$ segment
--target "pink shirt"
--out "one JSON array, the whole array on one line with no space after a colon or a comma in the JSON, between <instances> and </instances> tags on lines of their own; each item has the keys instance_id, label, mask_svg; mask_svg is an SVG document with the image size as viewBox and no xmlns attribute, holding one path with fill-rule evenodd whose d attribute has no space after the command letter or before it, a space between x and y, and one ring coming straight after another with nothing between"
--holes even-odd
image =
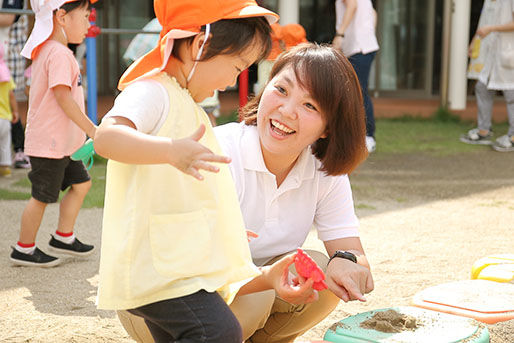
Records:
<instances>
[{"instance_id":1,"label":"pink shirt","mask_svg":"<svg viewBox=\"0 0 514 343\"><path fill-rule=\"evenodd\" d=\"M43 45L38 55L32 64L32 77L29 98L29 106L25 138L25 153L30 156L50 158L61 158L70 155L84 143L86 135L65 113L58 104L54 95L52 88L58 85L64 85L70 87L72 97L84 113L84 98L80 73L78 64L71 50L60 43L49 39Z\"/></svg>"}]
</instances>

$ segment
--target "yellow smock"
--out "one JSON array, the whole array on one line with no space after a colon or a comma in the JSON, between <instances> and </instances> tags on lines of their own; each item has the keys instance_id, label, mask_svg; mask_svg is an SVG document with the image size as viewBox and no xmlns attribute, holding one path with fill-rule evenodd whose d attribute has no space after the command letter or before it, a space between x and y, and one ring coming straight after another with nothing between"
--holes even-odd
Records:
<instances>
[{"instance_id":1,"label":"yellow smock","mask_svg":"<svg viewBox=\"0 0 514 343\"><path fill-rule=\"evenodd\" d=\"M15 90L16 86L12 79L10 81L0 82L0 119L5 119L11 121L13 117L11 109L10 98L10 91Z\"/></svg>"},{"instance_id":2,"label":"yellow smock","mask_svg":"<svg viewBox=\"0 0 514 343\"><path fill-rule=\"evenodd\" d=\"M126 164L110 160L107 167L105 204L104 209L98 297L98 309L129 309L163 300L189 295L203 289L210 292L217 291L229 303L242 284L260 273L252 262L245 229L235 189L228 166L221 164L219 173L203 173L205 179L201 182L168 164L150 165ZM222 154L206 113L194 101L187 90L181 88L177 81L163 72L153 78L164 85L170 98L170 110L166 120L157 135L177 139L189 136L203 123L206 127L206 131L200 142L217 154Z\"/></svg>"}]
</instances>

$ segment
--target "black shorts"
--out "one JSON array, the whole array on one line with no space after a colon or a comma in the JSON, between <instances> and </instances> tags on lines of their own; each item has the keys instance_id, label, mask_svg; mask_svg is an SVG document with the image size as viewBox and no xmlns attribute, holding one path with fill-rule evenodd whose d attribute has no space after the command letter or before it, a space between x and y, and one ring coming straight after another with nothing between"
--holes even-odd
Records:
<instances>
[{"instance_id":1,"label":"black shorts","mask_svg":"<svg viewBox=\"0 0 514 343\"><path fill-rule=\"evenodd\" d=\"M54 159L29 156L32 168L28 175L32 185L32 197L35 199L44 203L53 203L57 202L61 190L63 191L71 185L89 181L90 177L82 161L72 161L68 156L60 159Z\"/></svg>"}]
</instances>

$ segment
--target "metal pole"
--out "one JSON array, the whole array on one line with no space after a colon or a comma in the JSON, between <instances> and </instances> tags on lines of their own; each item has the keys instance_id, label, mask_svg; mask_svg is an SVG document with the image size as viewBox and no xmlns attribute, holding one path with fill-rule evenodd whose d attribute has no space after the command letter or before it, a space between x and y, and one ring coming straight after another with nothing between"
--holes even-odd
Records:
<instances>
[{"instance_id":1,"label":"metal pole","mask_svg":"<svg viewBox=\"0 0 514 343\"><path fill-rule=\"evenodd\" d=\"M444 0L443 23L442 43L441 62L441 69L440 92L440 106L444 108L448 108L448 100L449 68L451 36L451 20L453 8L453 0Z\"/></svg>"},{"instance_id":2,"label":"metal pole","mask_svg":"<svg viewBox=\"0 0 514 343\"><path fill-rule=\"evenodd\" d=\"M283 25L294 23L299 23L299 17L300 7L299 0L280 0L278 5L279 5L280 24Z\"/></svg>"},{"instance_id":3,"label":"metal pole","mask_svg":"<svg viewBox=\"0 0 514 343\"><path fill-rule=\"evenodd\" d=\"M452 11L451 28L449 68L448 95L448 108L454 110L463 110L466 108L467 88L467 79L466 75L467 71L469 36L469 30L471 7L471 0L462 0L454 1Z\"/></svg>"},{"instance_id":4,"label":"metal pole","mask_svg":"<svg viewBox=\"0 0 514 343\"><path fill-rule=\"evenodd\" d=\"M87 101L87 108L88 116L94 124L97 124L97 62L96 41L96 37L86 37L86 48L87 53L86 57L87 75L88 85L87 92L88 96ZM92 27L95 23L96 19L96 11L95 14L90 16Z\"/></svg>"},{"instance_id":5,"label":"metal pole","mask_svg":"<svg viewBox=\"0 0 514 343\"><path fill-rule=\"evenodd\" d=\"M240 73L239 78L239 104L240 108L244 106L248 101L248 93L249 87L248 83L249 79L249 74L248 69L246 69Z\"/></svg>"}]
</instances>

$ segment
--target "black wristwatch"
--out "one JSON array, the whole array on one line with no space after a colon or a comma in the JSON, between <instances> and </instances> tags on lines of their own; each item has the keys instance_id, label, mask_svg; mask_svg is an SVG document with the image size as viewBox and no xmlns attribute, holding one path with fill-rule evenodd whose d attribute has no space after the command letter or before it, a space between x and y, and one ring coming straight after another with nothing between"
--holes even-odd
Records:
<instances>
[{"instance_id":1,"label":"black wristwatch","mask_svg":"<svg viewBox=\"0 0 514 343\"><path fill-rule=\"evenodd\" d=\"M329 260L328 264L329 262L335 258L341 258L349 260L355 263L357 263L357 259L356 255L348 251L336 250L336 251Z\"/></svg>"}]
</instances>

